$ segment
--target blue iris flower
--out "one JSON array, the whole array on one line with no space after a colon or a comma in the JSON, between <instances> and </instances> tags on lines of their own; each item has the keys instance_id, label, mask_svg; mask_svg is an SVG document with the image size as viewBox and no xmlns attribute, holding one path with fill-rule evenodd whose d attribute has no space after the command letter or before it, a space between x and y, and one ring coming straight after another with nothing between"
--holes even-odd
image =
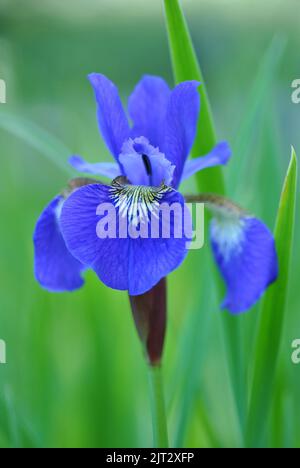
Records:
<instances>
[{"instance_id":1,"label":"blue iris flower","mask_svg":"<svg viewBox=\"0 0 300 468\"><path fill-rule=\"evenodd\" d=\"M71 291L83 286L82 272L87 268L93 269L103 283L112 288L127 291L132 296L144 294L181 264L187 254L187 236L184 232L180 239L173 235L168 238L98 238L96 228L99 218L97 207L101 204L113 202L118 210L122 209L122 195L127 194L126 200L141 198L148 210L150 204L177 203L183 207L185 200L178 190L180 183L200 170L226 163L230 157L230 149L226 142L219 143L209 154L191 160L187 159L195 138L200 105L197 81L180 82L172 91L161 77L145 76L136 86L128 101L128 114L134 125L130 126L115 85L103 75L91 74L89 78L95 93L99 128L106 145L116 162L90 164L77 155L70 158L71 165L78 171L117 180L110 185L105 185L99 182L82 184L55 198L44 210L37 223L34 236L36 278L43 287L51 291ZM262 222L220 197L208 196L205 200L214 213L210 232L213 254L227 287L227 293L222 306L237 314L249 308L277 277L277 257L272 234ZM172 219L171 232L175 229L176 220Z\"/></svg>"}]
</instances>

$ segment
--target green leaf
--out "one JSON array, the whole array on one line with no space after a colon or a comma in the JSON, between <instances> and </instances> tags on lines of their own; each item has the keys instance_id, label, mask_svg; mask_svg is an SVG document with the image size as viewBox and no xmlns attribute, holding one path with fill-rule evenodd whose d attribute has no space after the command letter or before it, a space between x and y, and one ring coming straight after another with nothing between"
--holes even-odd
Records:
<instances>
[{"instance_id":1,"label":"green leaf","mask_svg":"<svg viewBox=\"0 0 300 468\"><path fill-rule=\"evenodd\" d=\"M178 0L164 0L167 27L173 70L176 83L188 80L196 80L200 82L199 90L201 101L201 107L196 140L192 152L192 156L195 157L208 153L215 145L217 141L211 109L203 77L192 42L184 16L179 4ZM200 172L196 175L197 183L199 190L205 192L214 192L223 194L225 190L224 185L224 181L221 168L216 167L204 172Z\"/></svg>"},{"instance_id":2,"label":"green leaf","mask_svg":"<svg viewBox=\"0 0 300 468\"><path fill-rule=\"evenodd\" d=\"M178 448L185 446L185 438L190 424L191 416L194 414L196 401L203 396L198 388L202 385L205 359L205 353L209 345L209 332L213 315L199 312L206 309L207 299L211 299L212 292L211 283L209 276L205 274L206 268L199 268L197 272L197 283L202 285L201 291L195 291L195 294L199 293L194 305L192 313L189 318L187 326L182 332L181 339L178 343L178 350L176 370L177 379L173 388L177 388L178 380L178 375L183 376L184 387L179 393L180 403L177 429L174 446ZM206 249L203 253L202 260L206 267L210 260L209 256L210 252ZM209 415L205 414L205 420L209 420ZM205 408L200 414L204 417ZM205 295L202 294L202 290L206 291ZM198 357L195 363L195 356Z\"/></svg>"},{"instance_id":3,"label":"green leaf","mask_svg":"<svg viewBox=\"0 0 300 468\"><path fill-rule=\"evenodd\" d=\"M201 101L201 107L196 140L192 153L194 157L205 154L213 148L217 141L212 112L202 73L197 58L183 13L180 7L178 0L164 0L168 36L174 75L177 83L182 81L194 79L201 82L199 89ZM245 405L242 399L242 376L240 359L239 325L236 318L223 314L220 320L223 321L223 332L227 355L227 359L231 378L232 387L237 407L237 411L239 415L240 425L242 425L242 409ZM213 192L221 194L225 194L225 185L222 170L219 166L196 174L197 187L200 192ZM223 284L218 273L215 276L218 294L219 298L223 296L224 290ZM183 417L181 423L177 437L177 443L180 444L184 433L186 424L183 424ZM191 399L188 395L185 400L185 404L191 406Z\"/></svg>"},{"instance_id":4,"label":"green leaf","mask_svg":"<svg viewBox=\"0 0 300 468\"><path fill-rule=\"evenodd\" d=\"M279 262L279 278L269 289L265 295L262 305L260 321L255 349L253 379L247 423L246 438L247 445L251 447L262 446L271 404L279 354L286 310L286 301L289 282L289 271L292 249L295 213L297 170L297 161L294 149L292 149L291 159L284 183L279 205L275 229L275 238Z\"/></svg>"},{"instance_id":5,"label":"green leaf","mask_svg":"<svg viewBox=\"0 0 300 468\"><path fill-rule=\"evenodd\" d=\"M255 139L257 145L257 134L262 131L266 139L265 129L262 130L264 116L271 111L267 104L273 85L273 81L279 67L286 43L285 38L275 35L263 56L252 87L249 92L249 98L247 102L245 115L241 120L236 133L236 138L233 145L234 160L230 166L228 184L231 194L235 194L239 199L245 192L244 183L249 177L250 172L254 184L258 177L252 162L259 156L249 154L249 148ZM244 315L238 316L232 316L228 314L222 314L222 318L224 330L224 340L231 379L236 403L240 429L242 439L244 434L247 415L248 388L247 381L247 359L244 347L246 333L245 324L247 319ZM266 165L269 172L276 165L278 160L274 156L274 151L277 147L274 141L274 130L272 126L272 141L268 143L268 151L263 156L271 155L258 162L260 169ZM276 176L273 170L272 175L274 181ZM276 147L270 149L270 144ZM253 315L254 310L248 312Z\"/></svg>"},{"instance_id":6,"label":"green leaf","mask_svg":"<svg viewBox=\"0 0 300 468\"><path fill-rule=\"evenodd\" d=\"M271 98L270 95L274 90L274 76L277 76L278 71L286 45L286 39L280 35L275 35L263 56L256 75L250 90L245 107L246 111L239 124L235 132L236 137L233 145L234 163L229 168L228 186L230 187L231 194L238 195L244 192L244 184L249 174L249 170L252 171L255 154L251 154L252 145L257 145L258 135L261 130L265 115L270 115L270 108L269 103Z\"/></svg>"},{"instance_id":7,"label":"green leaf","mask_svg":"<svg viewBox=\"0 0 300 468\"><path fill-rule=\"evenodd\" d=\"M16 408L11 387L7 384L5 388L5 393L4 395L7 414L11 436L11 439L13 443L13 447L16 448L20 448L21 446L20 427L19 429L18 418L16 412Z\"/></svg>"},{"instance_id":8,"label":"green leaf","mask_svg":"<svg viewBox=\"0 0 300 468\"><path fill-rule=\"evenodd\" d=\"M6 112L0 113L0 128L8 132L14 136L22 140L31 147L36 150L45 157L70 176L74 174L74 171L68 163L68 158L71 153L65 145L52 135L37 125L29 121Z\"/></svg>"}]
</instances>

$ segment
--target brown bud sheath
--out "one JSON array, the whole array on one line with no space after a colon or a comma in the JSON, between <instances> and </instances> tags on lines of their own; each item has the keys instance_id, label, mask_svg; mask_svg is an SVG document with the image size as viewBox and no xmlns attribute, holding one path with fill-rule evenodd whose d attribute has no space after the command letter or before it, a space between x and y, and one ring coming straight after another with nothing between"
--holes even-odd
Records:
<instances>
[{"instance_id":1,"label":"brown bud sheath","mask_svg":"<svg viewBox=\"0 0 300 468\"><path fill-rule=\"evenodd\" d=\"M144 346L150 365L155 366L160 364L163 351L164 342L166 327L167 308L166 289L166 279L164 278L153 288L149 291L141 295L135 296L129 296L132 311L136 327L140 338Z\"/></svg>"}]
</instances>

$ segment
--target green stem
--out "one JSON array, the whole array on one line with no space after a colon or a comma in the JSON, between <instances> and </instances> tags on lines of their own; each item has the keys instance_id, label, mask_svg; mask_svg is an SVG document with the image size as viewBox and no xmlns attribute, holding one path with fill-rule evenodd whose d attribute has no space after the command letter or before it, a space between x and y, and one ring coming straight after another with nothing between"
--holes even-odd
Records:
<instances>
[{"instance_id":1,"label":"green stem","mask_svg":"<svg viewBox=\"0 0 300 468\"><path fill-rule=\"evenodd\" d=\"M168 448L168 439L167 426L165 404L163 389L161 370L161 367L157 365L153 366L149 366L150 387L151 397L151 410L152 414L153 434L154 448Z\"/></svg>"}]
</instances>

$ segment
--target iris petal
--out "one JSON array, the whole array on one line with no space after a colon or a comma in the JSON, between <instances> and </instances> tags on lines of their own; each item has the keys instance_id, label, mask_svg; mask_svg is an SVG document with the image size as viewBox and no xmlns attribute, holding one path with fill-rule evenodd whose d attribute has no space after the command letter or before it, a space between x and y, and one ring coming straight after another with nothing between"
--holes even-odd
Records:
<instances>
[{"instance_id":1,"label":"iris petal","mask_svg":"<svg viewBox=\"0 0 300 468\"><path fill-rule=\"evenodd\" d=\"M170 90L166 82L160 77L145 75L136 86L128 101L128 110L134 124L131 134L133 138L141 136L145 136L153 146L160 146L162 142L163 125L165 120L168 102L170 95Z\"/></svg>"},{"instance_id":2,"label":"iris petal","mask_svg":"<svg viewBox=\"0 0 300 468\"><path fill-rule=\"evenodd\" d=\"M277 279L278 271L278 265L274 239L269 229L259 220L253 217L232 218L234 219L213 219L211 227L211 237L212 247L215 259L225 281L227 288L227 294L221 307L229 309L234 314L242 312L248 309L257 301L268 286Z\"/></svg>"},{"instance_id":3,"label":"iris petal","mask_svg":"<svg viewBox=\"0 0 300 468\"><path fill-rule=\"evenodd\" d=\"M118 176L122 174L122 170L120 168L119 164L115 163L104 162L100 163L89 163L79 156L75 155L69 158L69 162L77 171L91 174L104 176L109 178L112 180Z\"/></svg>"},{"instance_id":4,"label":"iris petal","mask_svg":"<svg viewBox=\"0 0 300 468\"><path fill-rule=\"evenodd\" d=\"M134 139L135 140L130 139L125 142L122 149L122 152L119 158L121 164L128 179L134 185L147 185L160 186L162 182L170 186L172 181L175 167L168 161L163 153L160 153L159 149L152 146L147 139L143 137L139 137ZM142 156L146 156L149 163L149 171Z\"/></svg>"},{"instance_id":5,"label":"iris petal","mask_svg":"<svg viewBox=\"0 0 300 468\"><path fill-rule=\"evenodd\" d=\"M89 79L93 87L95 94L97 105L97 112L99 128L103 138L109 150L116 159L121 151L122 145L126 138L128 138L130 132L128 122L118 92L117 87L107 78L103 75L94 73L89 75Z\"/></svg>"},{"instance_id":6,"label":"iris petal","mask_svg":"<svg viewBox=\"0 0 300 468\"><path fill-rule=\"evenodd\" d=\"M63 201L62 197L58 196L45 208L37 222L34 234L35 266L35 275L38 282L47 290L57 292L76 290L82 286L84 282L81 276L84 266L77 260L73 257L67 248L61 233L58 219L60 208Z\"/></svg>"},{"instance_id":7,"label":"iris petal","mask_svg":"<svg viewBox=\"0 0 300 468\"><path fill-rule=\"evenodd\" d=\"M221 142L215 146L211 152L204 156L189 160L185 164L182 177L182 181L190 177L199 171L209 167L217 166L222 164L223 165L227 163L231 155L231 151L229 145L225 142Z\"/></svg>"},{"instance_id":8,"label":"iris petal","mask_svg":"<svg viewBox=\"0 0 300 468\"><path fill-rule=\"evenodd\" d=\"M177 85L171 93L168 105L164 130L164 142L161 149L172 164L176 166L172 185L177 188L180 182L185 162L192 147L195 138L200 105L200 98L197 89L199 83L195 81L187 81Z\"/></svg>"},{"instance_id":9,"label":"iris petal","mask_svg":"<svg viewBox=\"0 0 300 468\"><path fill-rule=\"evenodd\" d=\"M133 238L128 236L121 238L119 234L115 237L100 238L98 232L98 222L104 218L99 216L99 207L113 204L118 219L121 207L116 207L115 200L111 198L112 188L97 184L83 187L72 194L64 204L61 217L62 230L67 246L77 259L94 269L101 281L111 288L128 291L130 295L139 295L149 290L163 278L180 265L187 253L187 244L191 236L191 223L189 215L185 212L185 231L182 224L181 238L175 238L175 226L178 234L178 220L177 216L171 216L170 238ZM164 196L160 201L167 204L176 203L182 208L184 204L183 196L172 190L166 192Z\"/></svg>"}]
</instances>

